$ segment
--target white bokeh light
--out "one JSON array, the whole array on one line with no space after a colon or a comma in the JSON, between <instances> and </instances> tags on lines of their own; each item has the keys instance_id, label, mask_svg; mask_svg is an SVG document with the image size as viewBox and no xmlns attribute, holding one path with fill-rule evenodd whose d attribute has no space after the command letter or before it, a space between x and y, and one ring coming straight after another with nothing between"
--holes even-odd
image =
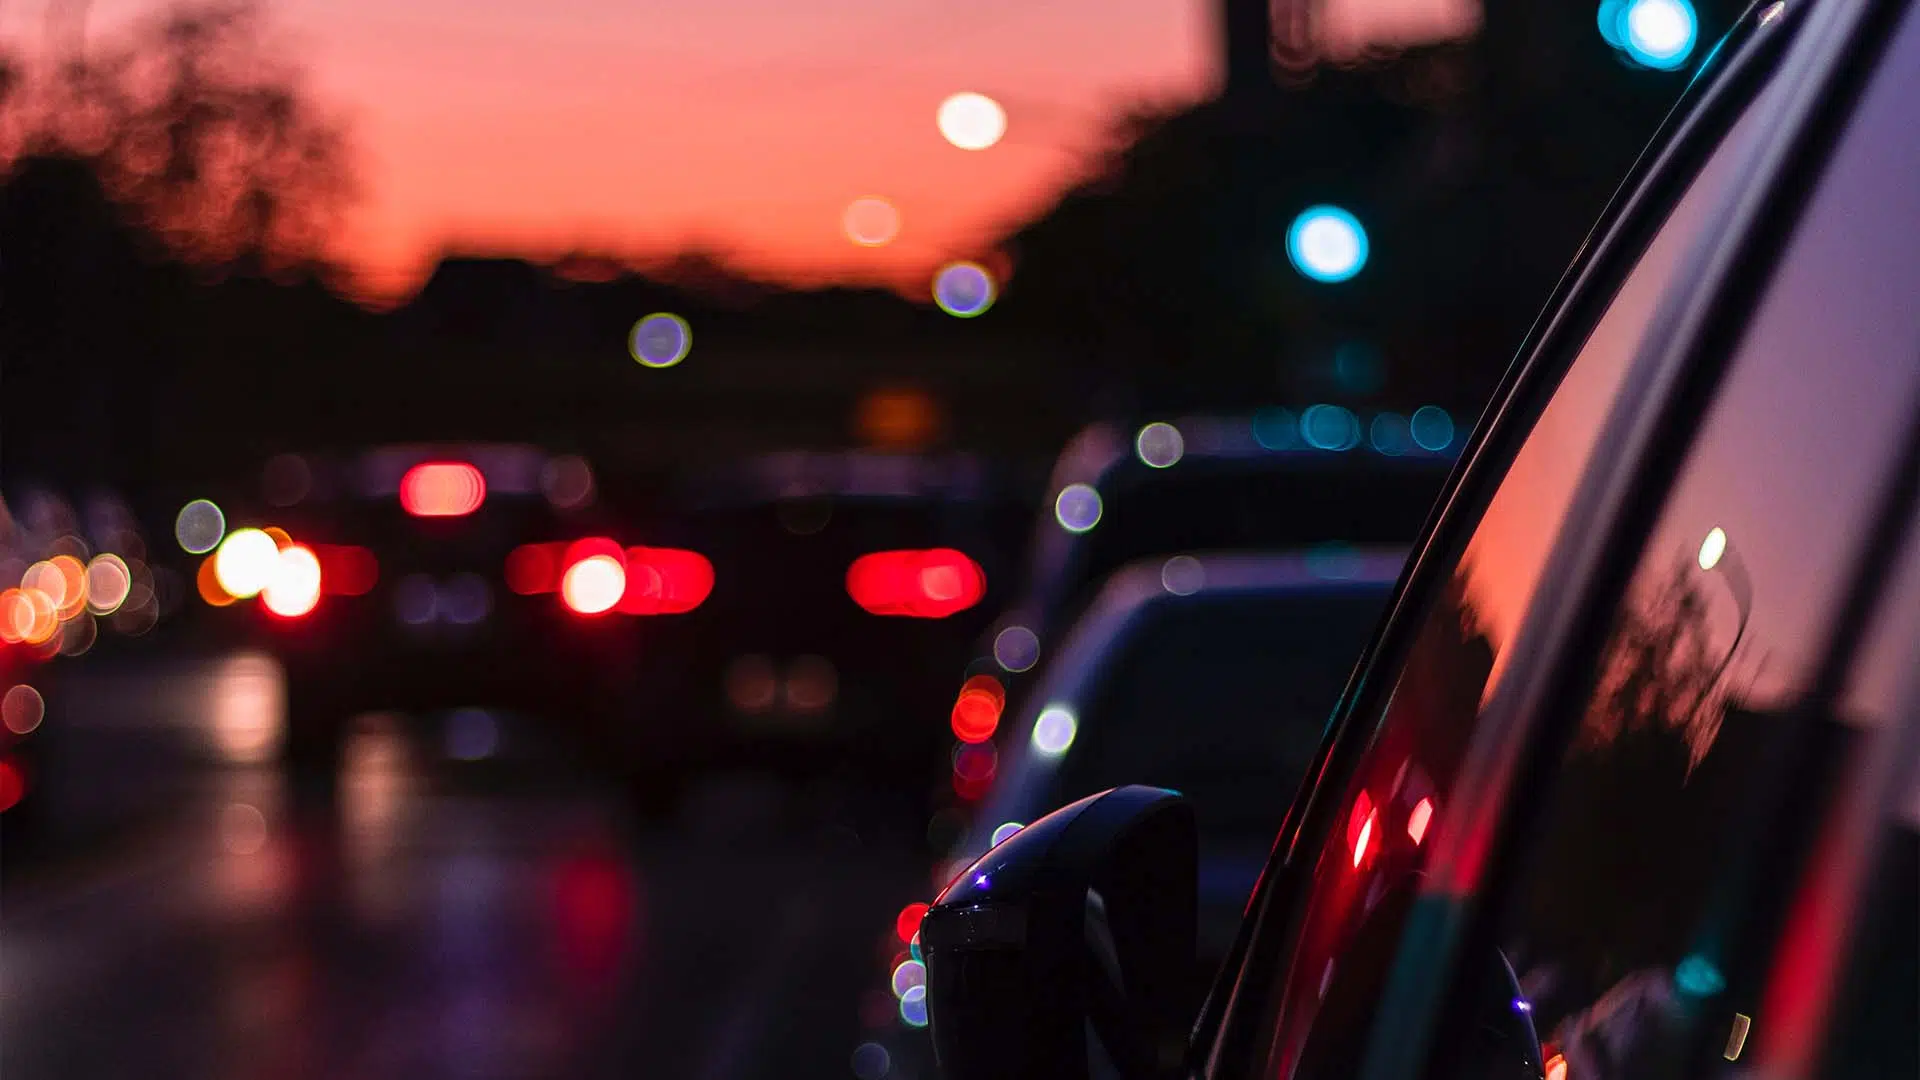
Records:
<instances>
[{"instance_id":1,"label":"white bokeh light","mask_svg":"<svg viewBox=\"0 0 1920 1080\"><path fill-rule=\"evenodd\" d=\"M1007 130L1007 116L1001 105L986 95L971 91L952 94L939 105L936 122L942 135L950 144L962 149L976 151L990 148L1001 140Z\"/></svg>"}]
</instances>

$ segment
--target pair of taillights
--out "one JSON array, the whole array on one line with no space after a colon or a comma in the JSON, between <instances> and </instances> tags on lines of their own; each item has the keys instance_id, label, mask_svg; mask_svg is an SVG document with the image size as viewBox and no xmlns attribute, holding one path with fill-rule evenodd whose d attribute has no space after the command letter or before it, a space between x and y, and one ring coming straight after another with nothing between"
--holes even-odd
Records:
<instances>
[{"instance_id":1,"label":"pair of taillights","mask_svg":"<svg viewBox=\"0 0 1920 1080\"><path fill-rule=\"evenodd\" d=\"M703 554L678 548L624 547L607 537L529 544L513 549L505 563L507 588L520 595L557 594L569 611L590 616L612 613L643 615L681 614L695 610L710 596L715 582L714 566ZM315 609L323 595L361 596L372 590L378 578L378 560L363 547L297 543L281 529L236 529L201 566L196 584L204 601L219 608L258 595L268 612L286 619L303 617ZM985 594L985 575L977 563L954 549L879 552L857 558L847 573L847 592L865 611L878 615L939 619L976 605Z\"/></svg>"},{"instance_id":2,"label":"pair of taillights","mask_svg":"<svg viewBox=\"0 0 1920 1080\"><path fill-rule=\"evenodd\" d=\"M505 572L508 589L523 596L556 593L570 610L586 616L613 612L636 615L679 614L697 609L711 593L715 579L712 563L701 554L683 549L632 547L625 548L608 538L591 538L574 541L530 544L513 549L506 562Z\"/></svg>"},{"instance_id":3,"label":"pair of taillights","mask_svg":"<svg viewBox=\"0 0 1920 1080\"><path fill-rule=\"evenodd\" d=\"M572 542L523 545L509 556L506 574L509 589L526 596L556 591L569 608L579 613L676 614L694 610L710 595L715 581L712 563L699 553L679 549L632 547L623 549L611 539L594 538ZM871 614L940 619L976 605L985 595L986 576L978 564L956 549L883 551L860 557L849 568L845 582L850 598Z\"/></svg>"}]
</instances>

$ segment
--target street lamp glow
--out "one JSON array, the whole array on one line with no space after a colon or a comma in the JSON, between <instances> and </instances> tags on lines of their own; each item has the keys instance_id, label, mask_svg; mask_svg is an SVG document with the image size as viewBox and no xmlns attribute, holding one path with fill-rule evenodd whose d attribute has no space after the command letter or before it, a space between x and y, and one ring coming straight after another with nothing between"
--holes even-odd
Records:
<instances>
[{"instance_id":1,"label":"street lamp glow","mask_svg":"<svg viewBox=\"0 0 1920 1080\"><path fill-rule=\"evenodd\" d=\"M1366 232L1356 217L1347 211L1331 205L1321 205L1302 210L1290 227L1287 238L1288 256L1297 270L1310 279L1325 283L1343 282L1357 275L1366 263L1370 251Z\"/></svg>"},{"instance_id":2,"label":"street lamp glow","mask_svg":"<svg viewBox=\"0 0 1920 1080\"><path fill-rule=\"evenodd\" d=\"M977 151L992 147L1004 136L1007 126L1006 113L1000 104L986 95L970 91L952 94L939 105L936 118L939 131L949 143L964 150Z\"/></svg>"},{"instance_id":3,"label":"street lamp glow","mask_svg":"<svg viewBox=\"0 0 1920 1080\"><path fill-rule=\"evenodd\" d=\"M1718 565L1724 556L1727 546L1727 537L1722 528L1715 526L1706 535L1698 552L1698 563L1702 570L1711 571Z\"/></svg>"},{"instance_id":4,"label":"street lamp glow","mask_svg":"<svg viewBox=\"0 0 1920 1080\"><path fill-rule=\"evenodd\" d=\"M1698 34L1697 16L1688 0L1630 0L1622 20L1624 48L1635 61L1655 69L1671 70L1684 64L1693 50Z\"/></svg>"}]
</instances>

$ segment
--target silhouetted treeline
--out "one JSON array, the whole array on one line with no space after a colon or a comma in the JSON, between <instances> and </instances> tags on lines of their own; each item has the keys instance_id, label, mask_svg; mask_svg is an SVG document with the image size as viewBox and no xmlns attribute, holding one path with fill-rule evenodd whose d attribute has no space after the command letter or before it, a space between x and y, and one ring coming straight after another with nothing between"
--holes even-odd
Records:
<instances>
[{"instance_id":1,"label":"silhouetted treeline","mask_svg":"<svg viewBox=\"0 0 1920 1080\"><path fill-rule=\"evenodd\" d=\"M511 257L450 256L398 311L371 312L344 298L323 258L327 232L355 191L347 137L263 44L254 6L220 0L170 9L121 41L30 68L16 57L0 65L0 347L0 478L153 487L246 468L273 451L404 439L515 438L566 444L635 466L742 449L849 442L859 399L872 389L922 388L944 404L943 439L976 447L1045 455L1095 412L1334 400L1399 409L1431 401L1471 417L1614 184L1683 85L1685 74L1625 70L1597 40L1587 5L1492 4L1481 37L1348 70L1331 67L1253 107L1229 100L1121 119L1112 157L1040 219L1014 227L1004 244L1014 272L1000 303L983 318L962 321L879 288L791 289L752 279L698 253L643 273L621 259L580 254L548 265ZM1370 229L1374 257L1360 277L1337 287L1307 283L1287 265L1285 230L1301 206L1325 200L1351 208ZM677 312L694 327L692 357L672 370L645 370L626 354L629 328L651 311ZM1709 37L1727 19L1702 12Z\"/></svg>"}]
</instances>

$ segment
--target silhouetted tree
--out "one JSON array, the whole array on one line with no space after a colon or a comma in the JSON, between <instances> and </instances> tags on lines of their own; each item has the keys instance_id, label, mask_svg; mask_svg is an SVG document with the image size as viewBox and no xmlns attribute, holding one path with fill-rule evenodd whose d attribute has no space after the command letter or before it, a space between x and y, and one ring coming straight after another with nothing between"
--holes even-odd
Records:
<instances>
[{"instance_id":1,"label":"silhouetted tree","mask_svg":"<svg viewBox=\"0 0 1920 1080\"><path fill-rule=\"evenodd\" d=\"M1672 572L1622 606L1600 659L1598 679L1537 834L1543 841L1531 874L1524 921L1541 956L1557 962L1576 987L1571 999L1586 1002L1633 970L1677 964L1694 928L1688 914L1703 910L1740 820L1728 820L1736 788L1727 782L1746 772L1752 741L1778 726L1740 710L1716 683L1727 638L1714 633L1702 574L1682 558ZM1723 720L1737 712L1744 717L1731 753L1732 775L1697 784L1698 769L1721 742Z\"/></svg>"},{"instance_id":2,"label":"silhouetted tree","mask_svg":"<svg viewBox=\"0 0 1920 1080\"><path fill-rule=\"evenodd\" d=\"M14 152L18 157L69 156L89 163L113 197L128 207L178 255L197 265L253 271L315 266L323 259L325 239L353 190L341 131L303 92L296 70L274 58L264 39L260 10L251 0L202 0L170 8L101 48L61 59L25 106L32 114Z\"/></svg>"}]
</instances>

